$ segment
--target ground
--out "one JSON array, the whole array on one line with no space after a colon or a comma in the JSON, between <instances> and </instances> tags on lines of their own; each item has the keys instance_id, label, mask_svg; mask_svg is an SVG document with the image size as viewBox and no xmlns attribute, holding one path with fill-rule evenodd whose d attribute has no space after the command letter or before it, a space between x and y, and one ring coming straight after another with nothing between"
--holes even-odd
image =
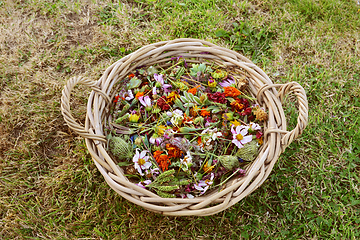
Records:
<instances>
[{"instance_id":1,"label":"ground","mask_svg":"<svg viewBox=\"0 0 360 240\"><path fill-rule=\"evenodd\" d=\"M301 0L205 1L185 0L177 1L155 0L103 1L28 0L16 1L5 0L0 2L0 239L242 239L360 239L360 233L360 135L359 131L360 117L360 6L358 1L324 0ZM211 217L165 217L148 211L121 198L106 184L87 151L84 141L67 127L61 114L60 104L61 90L69 77L82 75L97 80L106 68L124 56L147 44L181 37L189 37L203 39L237 51L251 59L266 72L275 83L298 82L306 89L309 103L309 124L305 131L280 157L267 181L253 193L230 209ZM84 122L86 105L89 89L80 86L74 92L71 104L74 116L80 123ZM285 103L290 129L296 125L297 110L293 95L289 96Z\"/></svg>"}]
</instances>

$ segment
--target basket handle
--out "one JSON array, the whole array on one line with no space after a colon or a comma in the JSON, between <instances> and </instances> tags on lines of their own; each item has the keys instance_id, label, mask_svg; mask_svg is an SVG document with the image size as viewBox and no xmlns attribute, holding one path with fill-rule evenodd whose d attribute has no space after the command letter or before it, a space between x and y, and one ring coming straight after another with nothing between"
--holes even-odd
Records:
<instances>
[{"instance_id":1,"label":"basket handle","mask_svg":"<svg viewBox=\"0 0 360 240\"><path fill-rule=\"evenodd\" d=\"M98 94L99 94L109 103L111 102L110 98L98 87L96 82L80 76L81 77L73 77L69 79L62 92L61 103L61 108L64 119L68 126L74 131L82 137L100 141L106 142L106 137L102 135L94 134L89 131L85 129L85 127L77 123L71 113L70 106L70 96L72 91L77 84L82 84L89 87L93 90Z\"/></svg>"},{"instance_id":2,"label":"basket handle","mask_svg":"<svg viewBox=\"0 0 360 240\"><path fill-rule=\"evenodd\" d=\"M257 98L258 100L263 95L264 91L270 88L274 87L279 88L279 91L277 97L280 98L282 104L284 98L286 94L291 93L295 94L298 100L299 108L299 114L297 120L297 124L294 129L290 131L286 131L278 129L271 129L267 130L266 134L274 132L280 133L284 135L281 140L281 144L283 150L302 133L306 126L308 122L308 103L306 93L303 87L299 83L295 82L291 82L284 84L279 84L265 85L258 91Z\"/></svg>"}]
</instances>

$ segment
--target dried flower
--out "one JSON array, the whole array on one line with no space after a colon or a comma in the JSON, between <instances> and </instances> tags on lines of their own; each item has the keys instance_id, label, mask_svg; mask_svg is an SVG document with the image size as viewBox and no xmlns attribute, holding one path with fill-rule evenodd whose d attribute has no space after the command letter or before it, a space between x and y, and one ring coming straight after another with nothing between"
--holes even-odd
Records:
<instances>
[{"instance_id":1,"label":"dried flower","mask_svg":"<svg viewBox=\"0 0 360 240\"><path fill-rule=\"evenodd\" d=\"M225 94L220 92L217 92L212 94L210 93L208 93L207 96L209 100L219 103L225 104L227 100L226 101Z\"/></svg>"},{"instance_id":2,"label":"dried flower","mask_svg":"<svg viewBox=\"0 0 360 240\"><path fill-rule=\"evenodd\" d=\"M263 110L264 109L259 108L254 112L255 115L257 120L262 121L267 121L268 117L267 113Z\"/></svg>"},{"instance_id":3,"label":"dried flower","mask_svg":"<svg viewBox=\"0 0 360 240\"><path fill-rule=\"evenodd\" d=\"M152 165L152 164L149 160L149 156L146 156L147 151L145 150L140 153L139 152L137 148L136 151L136 152L133 158L133 162L136 164L134 166L137 171L138 171L141 176L145 175L144 174L142 171L142 170L149 169Z\"/></svg>"},{"instance_id":4,"label":"dried flower","mask_svg":"<svg viewBox=\"0 0 360 240\"><path fill-rule=\"evenodd\" d=\"M130 114L129 117L129 121L135 123L137 123L140 117L140 116L135 113L134 114Z\"/></svg>"},{"instance_id":5,"label":"dried flower","mask_svg":"<svg viewBox=\"0 0 360 240\"><path fill-rule=\"evenodd\" d=\"M234 87L224 87L225 92L224 92L226 97L236 97L242 94L241 93L238 89L237 89Z\"/></svg>"},{"instance_id":6,"label":"dried flower","mask_svg":"<svg viewBox=\"0 0 360 240\"><path fill-rule=\"evenodd\" d=\"M245 136L249 133L248 132L249 127L244 125L238 126L234 129L234 124L231 129L232 135L233 133L233 138L232 142L239 148L242 148L244 145L245 144L251 141L252 141L252 135Z\"/></svg>"},{"instance_id":7,"label":"dried flower","mask_svg":"<svg viewBox=\"0 0 360 240\"><path fill-rule=\"evenodd\" d=\"M170 109L170 105L167 103L166 102L165 97L162 97L157 100L157 104L161 109L161 110L165 111L163 110L168 110Z\"/></svg>"},{"instance_id":8,"label":"dried flower","mask_svg":"<svg viewBox=\"0 0 360 240\"><path fill-rule=\"evenodd\" d=\"M210 116L210 112L205 109L207 108L202 108L200 112L201 116L205 117L206 116Z\"/></svg>"},{"instance_id":9,"label":"dried flower","mask_svg":"<svg viewBox=\"0 0 360 240\"><path fill-rule=\"evenodd\" d=\"M170 144L166 144L166 149L168 150L168 154L169 158L179 158L181 156L182 152L179 148L174 145Z\"/></svg>"},{"instance_id":10,"label":"dried flower","mask_svg":"<svg viewBox=\"0 0 360 240\"><path fill-rule=\"evenodd\" d=\"M151 111L152 109L152 104L151 100L149 96L142 96L138 98L140 99L139 100L141 104L145 107L146 111Z\"/></svg>"}]
</instances>

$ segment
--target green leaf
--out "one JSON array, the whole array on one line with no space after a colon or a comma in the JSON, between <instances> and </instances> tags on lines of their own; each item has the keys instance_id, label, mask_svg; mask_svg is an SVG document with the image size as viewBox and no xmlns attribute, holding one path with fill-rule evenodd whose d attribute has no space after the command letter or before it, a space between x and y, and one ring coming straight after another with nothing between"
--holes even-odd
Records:
<instances>
[{"instance_id":1,"label":"green leaf","mask_svg":"<svg viewBox=\"0 0 360 240\"><path fill-rule=\"evenodd\" d=\"M134 164L130 162L120 162L119 161L118 166L122 167L123 166L128 166Z\"/></svg>"}]
</instances>

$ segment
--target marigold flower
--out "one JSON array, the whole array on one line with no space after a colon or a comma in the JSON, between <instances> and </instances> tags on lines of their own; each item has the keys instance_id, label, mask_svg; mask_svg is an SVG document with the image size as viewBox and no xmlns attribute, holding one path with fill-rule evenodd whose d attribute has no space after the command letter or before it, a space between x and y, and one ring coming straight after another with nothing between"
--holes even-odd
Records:
<instances>
[{"instance_id":1,"label":"marigold flower","mask_svg":"<svg viewBox=\"0 0 360 240\"><path fill-rule=\"evenodd\" d=\"M231 102L231 103L230 105L235 109L238 111L241 111L245 106L246 105L242 104L240 99L238 98L236 98L235 101Z\"/></svg>"},{"instance_id":2,"label":"marigold flower","mask_svg":"<svg viewBox=\"0 0 360 240\"><path fill-rule=\"evenodd\" d=\"M225 92L224 92L226 97L236 97L240 95L242 93L239 90L234 87L224 87Z\"/></svg>"},{"instance_id":3,"label":"marigold flower","mask_svg":"<svg viewBox=\"0 0 360 240\"><path fill-rule=\"evenodd\" d=\"M201 116L205 117L206 116L210 116L210 112L205 109L207 108L202 108L200 112Z\"/></svg>"},{"instance_id":4,"label":"marigold flower","mask_svg":"<svg viewBox=\"0 0 360 240\"><path fill-rule=\"evenodd\" d=\"M195 87L188 90L188 93L190 93L194 95L197 93L197 88L198 88L201 86L199 85Z\"/></svg>"},{"instance_id":5,"label":"marigold flower","mask_svg":"<svg viewBox=\"0 0 360 240\"><path fill-rule=\"evenodd\" d=\"M172 103L175 99L179 97L179 94L177 92L173 91L165 98L167 99L167 103Z\"/></svg>"},{"instance_id":6,"label":"marigold flower","mask_svg":"<svg viewBox=\"0 0 360 240\"><path fill-rule=\"evenodd\" d=\"M132 73L128 75L129 79L133 78L134 76L135 78L135 74Z\"/></svg>"},{"instance_id":7,"label":"marigold flower","mask_svg":"<svg viewBox=\"0 0 360 240\"><path fill-rule=\"evenodd\" d=\"M142 96L144 96L144 92L138 92L137 94L136 92L135 98L138 99Z\"/></svg>"},{"instance_id":8,"label":"marigold flower","mask_svg":"<svg viewBox=\"0 0 360 240\"><path fill-rule=\"evenodd\" d=\"M179 148L171 144L166 144L166 149L168 150L168 154L169 158L179 158L181 156L182 152Z\"/></svg>"},{"instance_id":9,"label":"marigold flower","mask_svg":"<svg viewBox=\"0 0 360 240\"><path fill-rule=\"evenodd\" d=\"M172 163L171 162L168 155L162 154L164 151L163 151L158 150L154 152L153 155L155 159L159 166L160 167L162 168L162 171L168 170L168 166Z\"/></svg>"}]
</instances>

